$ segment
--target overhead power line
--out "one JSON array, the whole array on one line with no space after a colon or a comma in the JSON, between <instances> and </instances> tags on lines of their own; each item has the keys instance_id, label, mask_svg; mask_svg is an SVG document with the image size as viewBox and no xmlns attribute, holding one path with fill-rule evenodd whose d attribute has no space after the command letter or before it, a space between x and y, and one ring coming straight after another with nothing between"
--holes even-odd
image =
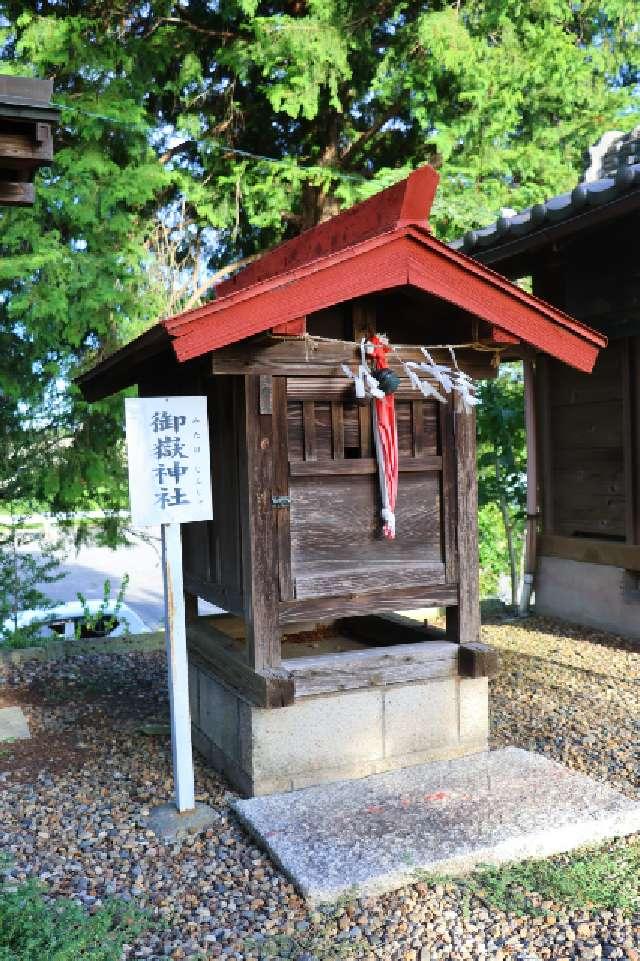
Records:
<instances>
[{"instance_id":1,"label":"overhead power line","mask_svg":"<svg viewBox=\"0 0 640 961\"><path fill-rule=\"evenodd\" d=\"M240 157L279 166L286 166L292 158L278 158L256 153L236 147L219 140L209 140L206 145L220 151L233 154ZM109 116L104 114L89 111L74 105L53 102L52 105L61 109L75 112L90 118L144 132L148 132L150 125ZM347 174L335 168L326 166L299 164L300 168L308 172L326 176L327 174L343 180L355 182L363 182L367 179L363 175Z\"/></svg>"}]
</instances>

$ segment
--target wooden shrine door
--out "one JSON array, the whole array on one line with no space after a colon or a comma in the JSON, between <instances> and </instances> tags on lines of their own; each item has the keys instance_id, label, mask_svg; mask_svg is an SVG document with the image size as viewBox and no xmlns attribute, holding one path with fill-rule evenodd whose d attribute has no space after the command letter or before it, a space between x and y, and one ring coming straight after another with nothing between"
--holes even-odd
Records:
<instances>
[{"instance_id":1,"label":"wooden shrine door","mask_svg":"<svg viewBox=\"0 0 640 961\"><path fill-rule=\"evenodd\" d=\"M290 540L290 573L281 588L281 598L305 599L388 591L405 587L442 586L455 580L455 518L453 424L450 406L416 397L415 392L399 392L396 396L400 475L396 508L396 539L389 540L382 537L378 472L373 443L371 405L356 406L352 387L342 378L293 377L286 380L286 419Z\"/></svg>"}]
</instances>

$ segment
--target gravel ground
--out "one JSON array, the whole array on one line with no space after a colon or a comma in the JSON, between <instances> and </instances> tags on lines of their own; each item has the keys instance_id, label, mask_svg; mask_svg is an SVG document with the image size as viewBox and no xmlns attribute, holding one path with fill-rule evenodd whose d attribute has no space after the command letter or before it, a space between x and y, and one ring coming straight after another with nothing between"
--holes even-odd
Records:
<instances>
[{"instance_id":1,"label":"gravel ground","mask_svg":"<svg viewBox=\"0 0 640 961\"><path fill-rule=\"evenodd\" d=\"M197 764L197 794L215 808L220 818L211 830L180 845L161 844L141 823L150 806L171 799L169 738L159 726L166 722L166 686L162 655L100 655L47 664L30 663L0 675L0 705L21 703L34 733L32 741L0 746L0 848L14 860L9 874L16 879L41 878L50 893L73 896L93 911L110 894L131 899L162 922L127 949L127 957L252 959L265 957L314 961L348 958L388 961L434 961L438 959L519 959L619 958L640 961L640 914L598 910L569 910L547 900L536 917L509 913L488 906L455 883L419 883L382 898L363 899L323 911L309 912L288 882L242 831L227 806L231 795L225 783L202 764ZM640 655L614 637L533 618L524 623L486 625L483 638L501 651L501 672L492 685L492 745L513 744L546 754L574 768L610 782L630 796L640 797Z\"/></svg>"}]
</instances>

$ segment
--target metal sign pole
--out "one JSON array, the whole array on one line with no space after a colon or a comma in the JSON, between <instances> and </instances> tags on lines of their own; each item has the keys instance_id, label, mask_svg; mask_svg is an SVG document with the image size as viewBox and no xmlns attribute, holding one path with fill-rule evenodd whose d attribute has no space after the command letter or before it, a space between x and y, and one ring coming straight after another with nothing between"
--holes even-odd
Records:
<instances>
[{"instance_id":1,"label":"metal sign pole","mask_svg":"<svg viewBox=\"0 0 640 961\"><path fill-rule=\"evenodd\" d=\"M179 523L161 524L162 546L162 561L164 588L166 645L170 704L171 730L176 807L180 813L191 811L195 808L195 793L191 738L191 725L188 688L188 669L182 569L181 532Z\"/></svg>"}]
</instances>

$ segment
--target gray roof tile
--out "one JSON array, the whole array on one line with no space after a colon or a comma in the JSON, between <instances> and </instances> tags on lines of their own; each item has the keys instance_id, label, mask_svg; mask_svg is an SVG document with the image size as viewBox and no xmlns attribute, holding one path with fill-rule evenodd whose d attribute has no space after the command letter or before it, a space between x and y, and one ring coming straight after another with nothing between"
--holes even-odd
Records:
<instances>
[{"instance_id":1,"label":"gray roof tile","mask_svg":"<svg viewBox=\"0 0 640 961\"><path fill-rule=\"evenodd\" d=\"M640 188L640 139L638 139L639 155L635 163L620 163L615 176L580 182L571 192L561 194L542 203L536 204L515 215L501 217L494 223L484 228L469 230L460 238L451 243L451 247L469 254L497 246L515 237L520 237L552 224L567 220L589 208L602 205L635 188ZM633 159L636 155L627 151L635 149L630 141L625 147L627 158Z\"/></svg>"}]
</instances>

